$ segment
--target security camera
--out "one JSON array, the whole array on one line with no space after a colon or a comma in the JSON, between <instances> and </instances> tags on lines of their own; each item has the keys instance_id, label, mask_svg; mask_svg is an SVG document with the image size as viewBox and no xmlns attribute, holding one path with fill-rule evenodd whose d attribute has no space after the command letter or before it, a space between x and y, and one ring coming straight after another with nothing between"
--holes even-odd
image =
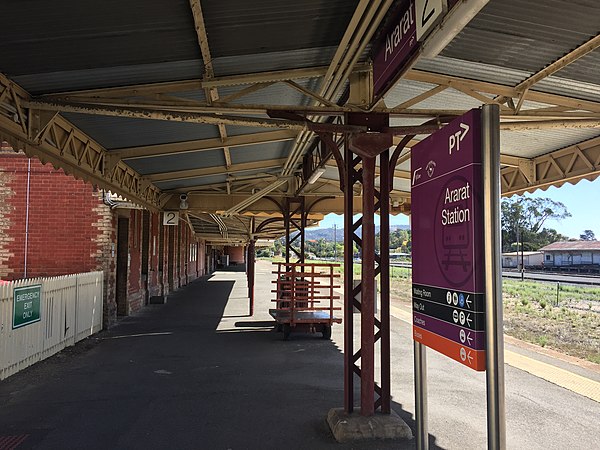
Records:
<instances>
[{"instance_id":1,"label":"security camera","mask_svg":"<svg viewBox=\"0 0 600 450\"><path fill-rule=\"evenodd\" d=\"M182 194L180 194L180 204L179 208L182 210L184 210L188 209L189 206L187 201L188 197L188 195L184 193Z\"/></svg>"}]
</instances>

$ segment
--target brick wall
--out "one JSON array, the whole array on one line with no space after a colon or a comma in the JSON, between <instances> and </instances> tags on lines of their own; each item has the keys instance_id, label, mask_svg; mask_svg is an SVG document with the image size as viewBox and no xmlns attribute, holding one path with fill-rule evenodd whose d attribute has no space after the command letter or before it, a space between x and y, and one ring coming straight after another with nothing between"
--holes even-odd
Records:
<instances>
[{"instance_id":1,"label":"brick wall","mask_svg":"<svg viewBox=\"0 0 600 450\"><path fill-rule=\"evenodd\" d=\"M30 159L18 154L0 156L0 184L3 191L1 235L5 238L2 242L3 257L0 269L0 276L5 279L19 279L25 277L51 276L99 270L105 268L102 263L111 229L109 222L111 214L109 208L102 204L101 193L81 181L68 176L49 165L43 165L36 159Z\"/></svg>"},{"instance_id":2,"label":"brick wall","mask_svg":"<svg viewBox=\"0 0 600 450\"><path fill-rule=\"evenodd\" d=\"M244 247L240 246L236 246L234 247L225 247L225 254L229 255L230 264L241 264L245 263Z\"/></svg>"},{"instance_id":3,"label":"brick wall","mask_svg":"<svg viewBox=\"0 0 600 450\"><path fill-rule=\"evenodd\" d=\"M208 272L205 266L206 244L202 241L196 241L188 225L182 220L178 226L162 226L162 214L138 210L112 209L103 202L102 193L93 187L35 159L11 151L0 153L0 279L11 280L15 279L52 276L101 270L105 272L105 290L104 309L105 327L114 323L118 314L129 314L142 308L149 296L166 295ZM124 265L127 277L127 284L122 293L127 298L117 309L117 235L119 218L128 219Z\"/></svg>"},{"instance_id":4,"label":"brick wall","mask_svg":"<svg viewBox=\"0 0 600 450\"><path fill-rule=\"evenodd\" d=\"M11 151L0 153L0 278L8 280L52 276L101 270L105 271L105 292L104 313L107 318L114 316L116 307L115 298L115 267L112 250L116 235L116 224L110 208L102 202L102 193L91 186L35 159Z\"/></svg>"},{"instance_id":5,"label":"brick wall","mask_svg":"<svg viewBox=\"0 0 600 450\"><path fill-rule=\"evenodd\" d=\"M99 201L97 205L92 210L92 214L97 214L98 219L94 226L98 229L98 233L95 239L98 246L98 259L104 273L104 318L105 326L110 326L116 318L117 313L116 296L116 245L117 219L103 202Z\"/></svg>"},{"instance_id":6,"label":"brick wall","mask_svg":"<svg viewBox=\"0 0 600 450\"><path fill-rule=\"evenodd\" d=\"M144 298L145 292L141 282L141 256L142 252L141 248L142 236L142 210L130 210L129 231L129 264L128 293L127 298L129 305L129 312L134 312L139 311L144 304Z\"/></svg>"},{"instance_id":7,"label":"brick wall","mask_svg":"<svg viewBox=\"0 0 600 450\"><path fill-rule=\"evenodd\" d=\"M149 296L158 296L162 295L162 280L158 278L160 273L159 262L159 248L160 232L162 228L162 224L159 222L160 216L157 212L150 214L149 245L149 267L148 282Z\"/></svg>"}]
</instances>

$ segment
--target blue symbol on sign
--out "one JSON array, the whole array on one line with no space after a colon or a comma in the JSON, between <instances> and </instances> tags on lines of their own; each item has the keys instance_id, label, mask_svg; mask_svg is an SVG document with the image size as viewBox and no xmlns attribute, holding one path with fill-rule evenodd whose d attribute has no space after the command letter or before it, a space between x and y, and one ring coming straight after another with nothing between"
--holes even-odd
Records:
<instances>
[{"instance_id":1,"label":"blue symbol on sign","mask_svg":"<svg viewBox=\"0 0 600 450\"><path fill-rule=\"evenodd\" d=\"M459 303L460 307L464 307L465 302L465 298L463 293L460 293L459 296Z\"/></svg>"}]
</instances>

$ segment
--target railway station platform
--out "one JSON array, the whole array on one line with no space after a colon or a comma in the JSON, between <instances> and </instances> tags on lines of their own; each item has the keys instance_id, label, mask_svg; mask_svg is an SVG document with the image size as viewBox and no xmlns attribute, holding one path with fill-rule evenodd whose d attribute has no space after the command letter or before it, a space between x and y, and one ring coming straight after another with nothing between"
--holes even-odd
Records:
<instances>
[{"instance_id":1,"label":"railway station platform","mask_svg":"<svg viewBox=\"0 0 600 450\"><path fill-rule=\"evenodd\" d=\"M79 449L155 449L413 449L415 441L358 441L342 444L336 442L326 423L327 411L343 404L343 326L334 325L331 341L322 339L320 332L313 335L293 334L287 342L274 329L268 310L271 306L272 265L258 260L256 268L256 301L254 317L249 317L246 277L243 266L231 267L195 281L169 297L165 305L149 305L142 312L124 319L116 326L0 382L0 448ZM512 366L506 366L507 448L518 449L594 448L600 435L600 402ZM432 352L428 352L430 448L477 449L486 448L485 377ZM392 307L392 408L415 431L410 326L403 315L408 313L398 305ZM563 362L553 367L585 379L593 391L600 383L600 374L581 367L575 369ZM518 354L527 360L536 358L526 349L519 349ZM544 365L553 365L546 355Z\"/></svg>"}]
</instances>

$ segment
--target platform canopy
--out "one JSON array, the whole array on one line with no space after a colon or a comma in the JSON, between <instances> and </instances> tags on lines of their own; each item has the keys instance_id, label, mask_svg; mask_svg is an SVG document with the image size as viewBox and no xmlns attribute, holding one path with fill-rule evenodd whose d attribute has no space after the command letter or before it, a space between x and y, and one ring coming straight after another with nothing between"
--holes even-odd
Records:
<instances>
[{"instance_id":1,"label":"platform canopy","mask_svg":"<svg viewBox=\"0 0 600 450\"><path fill-rule=\"evenodd\" d=\"M377 99L373 100L373 60L395 21L403 33L402 12L424 1L326 0L107 0L100 2L5 1L0 36L0 136L4 147L12 147L152 210L178 210L182 193L187 196L187 217L198 235L245 241L256 225L280 215L284 197L304 195L314 207L309 223L330 212L343 213L343 203L335 161L316 135L326 131L341 143L350 129L344 120L346 112L389 112L395 143L413 134L397 163L392 194L392 213L410 213L410 148L443 121L488 102L501 105L502 189L504 196L597 177L600 169L600 21L600 3L596 0L447 0L448 9ZM280 233L282 224L272 219L265 237Z\"/></svg>"}]
</instances>

